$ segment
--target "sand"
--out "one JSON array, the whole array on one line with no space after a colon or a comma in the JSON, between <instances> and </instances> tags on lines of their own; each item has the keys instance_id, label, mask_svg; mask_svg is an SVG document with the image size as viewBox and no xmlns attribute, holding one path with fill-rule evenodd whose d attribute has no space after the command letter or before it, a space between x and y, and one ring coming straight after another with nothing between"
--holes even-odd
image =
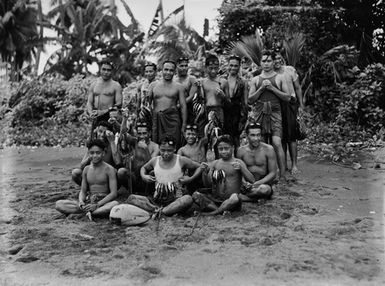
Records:
<instances>
[{"instance_id":1,"label":"sand","mask_svg":"<svg viewBox=\"0 0 385 286\"><path fill-rule=\"evenodd\" d=\"M80 163L84 150L79 148L8 148L0 150L1 178L0 213L0 285L271 285L385 285L384 264L384 168L381 164L374 168L374 160L385 162L384 150L362 157L360 163L363 168L357 170L314 160L310 155L301 154L299 166L302 171L296 182L277 187L273 200L244 204L242 210L225 216L209 217L200 217L196 228L191 232L197 218L192 216L177 216L161 220L158 232L154 221L150 221L142 226L124 227L111 224L106 218L90 222L83 216L66 218L57 216L54 206L56 200L71 197L76 198L79 187L70 181L70 170Z\"/></svg>"}]
</instances>

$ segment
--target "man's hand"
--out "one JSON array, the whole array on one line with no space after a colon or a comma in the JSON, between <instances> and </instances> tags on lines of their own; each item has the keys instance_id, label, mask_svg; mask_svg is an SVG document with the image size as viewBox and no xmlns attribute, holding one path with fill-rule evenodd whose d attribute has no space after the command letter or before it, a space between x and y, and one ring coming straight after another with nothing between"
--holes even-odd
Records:
<instances>
[{"instance_id":1,"label":"man's hand","mask_svg":"<svg viewBox=\"0 0 385 286\"><path fill-rule=\"evenodd\" d=\"M98 207L98 205L96 204L87 204L89 205L85 205L83 208L84 211L87 212L91 212L95 211Z\"/></svg>"},{"instance_id":2,"label":"man's hand","mask_svg":"<svg viewBox=\"0 0 385 286\"><path fill-rule=\"evenodd\" d=\"M143 180L149 183L157 181L156 180L156 178L154 176L148 175L144 175L142 178Z\"/></svg>"},{"instance_id":3,"label":"man's hand","mask_svg":"<svg viewBox=\"0 0 385 286\"><path fill-rule=\"evenodd\" d=\"M180 184L185 185L190 183L191 181L191 177L187 176L184 176L178 180Z\"/></svg>"},{"instance_id":4,"label":"man's hand","mask_svg":"<svg viewBox=\"0 0 385 286\"><path fill-rule=\"evenodd\" d=\"M148 147L145 141L144 140L140 140L140 142L139 140L137 146L140 148L144 149L148 148Z\"/></svg>"},{"instance_id":5,"label":"man's hand","mask_svg":"<svg viewBox=\"0 0 385 286\"><path fill-rule=\"evenodd\" d=\"M115 137L114 133L109 130L107 130L105 134L106 136L106 137L110 143L115 141Z\"/></svg>"},{"instance_id":6,"label":"man's hand","mask_svg":"<svg viewBox=\"0 0 385 286\"><path fill-rule=\"evenodd\" d=\"M241 170L241 166L239 162L236 161L232 163L232 167L233 166L235 170Z\"/></svg>"},{"instance_id":7,"label":"man's hand","mask_svg":"<svg viewBox=\"0 0 385 286\"><path fill-rule=\"evenodd\" d=\"M201 166L202 171L206 173L210 172L208 171L210 170L207 162L202 162L200 168Z\"/></svg>"},{"instance_id":8,"label":"man's hand","mask_svg":"<svg viewBox=\"0 0 385 286\"><path fill-rule=\"evenodd\" d=\"M225 94L221 88L216 88L216 95L223 97L225 97Z\"/></svg>"}]
</instances>

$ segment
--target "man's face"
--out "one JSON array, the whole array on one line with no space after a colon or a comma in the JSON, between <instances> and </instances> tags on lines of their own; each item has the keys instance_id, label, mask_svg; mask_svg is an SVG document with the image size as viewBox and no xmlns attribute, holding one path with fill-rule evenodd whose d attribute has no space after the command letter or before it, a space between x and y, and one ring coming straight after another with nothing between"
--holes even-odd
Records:
<instances>
[{"instance_id":1,"label":"man's face","mask_svg":"<svg viewBox=\"0 0 385 286\"><path fill-rule=\"evenodd\" d=\"M156 71L153 66L146 66L144 72L144 74L145 78L149 80L150 81L154 80L156 75Z\"/></svg>"},{"instance_id":2,"label":"man's face","mask_svg":"<svg viewBox=\"0 0 385 286\"><path fill-rule=\"evenodd\" d=\"M219 69L219 62L217 61L213 61L209 62L209 63L207 67L207 72L209 76L209 77L214 78L218 75Z\"/></svg>"},{"instance_id":3,"label":"man's face","mask_svg":"<svg viewBox=\"0 0 385 286\"><path fill-rule=\"evenodd\" d=\"M196 131L192 130L186 130L185 132L185 136L187 143L191 145L195 143L197 139L197 135Z\"/></svg>"},{"instance_id":4,"label":"man's face","mask_svg":"<svg viewBox=\"0 0 385 286\"><path fill-rule=\"evenodd\" d=\"M175 147L166 143L162 144L161 144L159 148L160 154L163 160L167 161L171 161L173 157L175 151Z\"/></svg>"},{"instance_id":5,"label":"man's face","mask_svg":"<svg viewBox=\"0 0 385 286\"><path fill-rule=\"evenodd\" d=\"M147 141L149 137L149 133L147 129L147 127L138 127L137 130L137 136L139 140L139 141L143 141L147 142Z\"/></svg>"},{"instance_id":6,"label":"man's face","mask_svg":"<svg viewBox=\"0 0 385 286\"><path fill-rule=\"evenodd\" d=\"M257 148L259 145L261 141L262 136L261 133L261 129L249 129L249 133L247 135L247 139L249 143L252 147Z\"/></svg>"},{"instance_id":7,"label":"man's face","mask_svg":"<svg viewBox=\"0 0 385 286\"><path fill-rule=\"evenodd\" d=\"M280 54L277 54L274 61L274 68L278 69L282 67L281 66L284 64L283 58Z\"/></svg>"},{"instance_id":8,"label":"man's face","mask_svg":"<svg viewBox=\"0 0 385 286\"><path fill-rule=\"evenodd\" d=\"M174 75L175 71L175 65L171 63L164 63L162 73L164 80L169 81L171 81Z\"/></svg>"},{"instance_id":9,"label":"man's face","mask_svg":"<svg viewBox=\"0 0 385 286\"><path fill-rule=\"evenodd\" d=\"M231 158L233 153L233 147L229 144L225 142L220 142L218 145L218 151L220 158L224 159L222 160L227 160Z\"/></svg>"},{"instance_id":10,"label":"man's face","mask_svg":"<svg viewBox=\"0 0 385 286\"><path fill-rule=\"evenodd\" d=\"M267 72L272 70L274 66L274 62L271 56L267 55L263 55L261 61L261 66L263 70Z\"/></svg>"},{"instance_id":11,"label":"man's face","mask_svg":"<svg viewBox=\"0 0 385 286\"><path fill-rule=\"evenodd\" d=\"M178 75L182 76L186 76L188 72L188 61L182 61L178 63L177 68Z\"/></svg>"},{"instance_id":12,"label":"man's face","mask_svg":"<svg viewBox=\"0 0 385 286\"><path fill-rule=\"evenodd\" d=\"M233 59L229 61L229 62L228 68L229 74L233 75L237 75L238 74L240 69L240 65L238 60Z\"/></svg>"},{"instance_id":13,"label":"man's face","mask_svg":"<svg viewBox=\"0 0 385 286\"><path fill-rule=\"evenodd\" d=\"M94 145L88 151L88 153L91 158L91 162L94 164L100 163L103 159L104 154L104 150L99 147Z\"/></svg>"},{"instance_id":14,"label":"man's face","mask_svg":"<svg viewBox=\"0 0 385 286\"><path fill-rule=\"evenodd\" d=\"M99 126L95 128L94 132L96 133L96 137L99 139L105 140L106 136L107 127L103 126Z\"/></svg>"},{"instance_id":15,"label":"man's face","mask_svg":"<svg viewBox=\"0 0 385 286\"><path fill-rule=\"evenodd\" d=\"M102 64L100 72L101 76L103 80L107 80L111 79L112 75L112 66L111 66L107 64Z\"/></svg>"}]
</instances>

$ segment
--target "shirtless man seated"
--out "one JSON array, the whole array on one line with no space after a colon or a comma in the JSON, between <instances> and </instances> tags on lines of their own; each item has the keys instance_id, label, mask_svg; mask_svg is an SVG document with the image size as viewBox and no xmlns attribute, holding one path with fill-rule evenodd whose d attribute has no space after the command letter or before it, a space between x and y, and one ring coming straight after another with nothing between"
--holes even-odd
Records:
<instances>
[{"instance_id":1,"label":"shirtless man seated","mask_svg":"<svg viewBox=\"0 0 385 286\"><path fill-rule=\"evenodd\" d=\"M154 212L158 210L163 214L167 216L182 212L190 208L193 202L191 196L186 193L184 186L189 184L201 175L201 171L200 164L186 157L175 154L176 142L175 138L170 135L165 135L160 142L160 156L153 158L142 167L140 173L143 180L149 183L155 182L155 191L151 200L147 197L136 195L132 195L127 199L127 203L133 204L150 212ZM187 176L183 174L185 169L194 170L193 176ZM155 174L152 175L152 170ZM162 208L158 208L160 205Z\"/></svg>"},{"instance_id":2,"label":"shirtless man seated","mask_svg":"<svg viewBox=\"0 0 385 286\"><path fill-rule=\"evenodd\" d=\"M261 198L271 198L273 191L271 186L276 178L277 176L277 164L275 152L272 146L261 141L262 139L262 126L257 123L252 123L247 125L245 129L248 142L248 144L239 148L237 152L236 157L242 160L246 165L249 171L253 174L255 181L253 184L245 185L240 198L244 201L255 201Z\"/></svg>"},{"instance_id":3,"label":"shirtless man seated","mask_svg":"<svg viewBox=\"0 0 385 286\"><path fill-rule=\"evenodd\" d=\"M240 209L242 204L242 198L241 200L240 195L242 184L242 178L251 183L255 181L252 173L247 168L245 163L241 160L233 157L234 151L234 143L229 135L223 135L218 138L218 151L220 159L214 161L209 163L203 174L203 180L206 186L211 186L211 192L204 194L203 190L194 192L193 197L194 202L200 207L201 211L208 212L208 215L214 215L221 214L226 211L231 211Z\"/></svg>"},{"instance_id":4,"label":"shirtless man seated","mask_svg":"<svg viewBox=\"0 0 385 286\"><path fill-rule=\"evenodd\" d=\"M108 140L108 136L114 138L114 134L112 132L112 126L108 122L104 121L99 121L97 125L93 132L95 135L92 137L101 140L106 144L106 149L103 155L103 161L110 165L115 166L111 149L111 142L114 140ZM85 167L91 163L92 159L90 155L89 151L87 151L84 156L80 164L80 167L72 170L72 180L80 186L82 181L82 173Z\"/></svg>"},{"instance_id":5,"label":"shirtless man seated","mask_svg":"<svg viewBox=\"0 0 385 286\"><path fill-rule=\"evenodd\" d=\"M89 155L91 159L91 164L85 167L82 173L82 181L78 201L70 200L60 200L56 202L56 210L64 214L88 213L89 215L98 216L108 216L112 207L119 204L115 199L117 196L117 182L115 169L110 165L102 161L106 151L105 143L101 139L90 140L87 146Z\"/></svg>"}]
</instances>

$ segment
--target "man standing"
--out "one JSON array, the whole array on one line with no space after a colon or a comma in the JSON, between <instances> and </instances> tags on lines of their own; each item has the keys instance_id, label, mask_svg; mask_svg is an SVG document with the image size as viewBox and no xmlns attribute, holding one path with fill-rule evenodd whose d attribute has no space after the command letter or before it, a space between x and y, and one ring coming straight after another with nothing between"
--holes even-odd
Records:
<instances>
[{"instance_id":1,"label":"man standing","mask_svg":"<svg viewBox=\"0 0 385 286\"><path fill-rule=\"evenodd\" d=\"M262 136L267 140L271 137L272 144L276 152L280 174L280 178L284 180L286 179L285 174L286 171L284 154L281 141L282 135L281 101L290 101L290 95L282 90L287 90L286 82L282 74L277 74L274 70L274 62L275 56L272 51L265 51L262 53L261 64L262 70L261 74L251 79L248 103L252 105L252 117L255 122L262 125Z\"/></svg>"},{"instance_id":2,"label":"man standing","mask_svg":"<svg viewBox=\"0 0 385 286\"><path fill-rule=\"evenodd\" d=\"M284 60L281 54L277 53L275 59L275 69L278 74L281 74L285 77L287 85L287 90L284 91L292 95L289 102L281 101L282 114L282 118L283 132L282 143L284 152L286 158L287 150L288 148L292 165L291 166L291 172L293 175L299 172L297 165L297 123L296 119L297 117L298 109L303 109L304 107L302 95L302 91L298 75L294 67L290 66L284 65ZM286 161L286 168L287 166L287 158Z\"/></svg>"},{"instance_id":3,"label":"man standing","mask_svg":"<svg viewBox=\"0 0 385 286\"><path fill-rule=\"evenodd\" d=\"M241 60L238 56L230 56L228 64L228 75L227 79L228 85L229 101L225 105L225 117L232 120L225 120L224 128L227 134L231 135L234 141L236 148L239 146L239 137L245 125L247 118L248 83L239 75L240 71Z\"/></svg>"},{"instance_id":4,"label":"man standing","mask_svg":"<svg viewBox=\"0 0 385 286\"><path fill-rule=\"evenodd\" d=\"M112 62L105 59L101 62L100 72L100 76L91 86L89 90L87 104L87 108L88 114L95 118L99 121L107 121L109 118L109 109L113 107L122 108L122 89L119 83L112 79L113 66Z\"/></svg>"},{"instance_id":5,"label":"man standing","mask_svg":"<svg viewBox=\"0 0 385 286\"><path fill-rule=\"evenodd\" d=\"M255 201L261 198L270 198L272 194L272 189L271 185L276 178L277 172L277 164L275 152L272 146L261 141L262 137L262 128L260 124L250 123L245 128L248 144L239 148L237 152L236 157L242 160L246 165L249 171L253 174L255 181L253 184L246 185L240 197L242 201Z\"/></svg>"},{"instance_id":6,"label":"man standing","mask_svg":"<svg viewBox=\"0 0 385 286\"><path fill-rule=\"evenodd\" d=\"M187 119L187 111L185 94L183 85L174 81L173 78L176 68L175 62L167 60L163 63L162 72L162 79L150 84L148 95L150 106L152 105L153 111L152 140L159 144L161 137L165 134L172 134L175 136L177 144L177 148L181 147L181 136L185 131ZM182 121L177 105L179 103L182 117Z\"/></svg>"},{"instance_id":7,"label":"man standing","mask_svg":"<svg viewBox=\"0 0 385 286\"><path fill-rule=\"evenodd\" d=\"M175 77L175 81L183 85L185 93L187 110L187 121L192 124L194 120L194 117L192 101L194 94L190 94L191 87L195 84L197 80L195 76L191 75L188 75L188 69L189 59L186 57L182 57L177 60L177 76Z\"/></svg>"},{"instance_id":8,"label":"man standing","mask_svg":"<svg viewBox=\"0 0 385 286\"><path fill-rule=\"evenodd\" d=\"M147 106L148 102L147 96L148 92L149 85L156 79L156 74L157 68L155 64L153 63L146 63L144 69L144 75L145 79L142 83L138 85L137 92L137 104L138 110L143 106Z\"/></svg>"}]
</instances>

